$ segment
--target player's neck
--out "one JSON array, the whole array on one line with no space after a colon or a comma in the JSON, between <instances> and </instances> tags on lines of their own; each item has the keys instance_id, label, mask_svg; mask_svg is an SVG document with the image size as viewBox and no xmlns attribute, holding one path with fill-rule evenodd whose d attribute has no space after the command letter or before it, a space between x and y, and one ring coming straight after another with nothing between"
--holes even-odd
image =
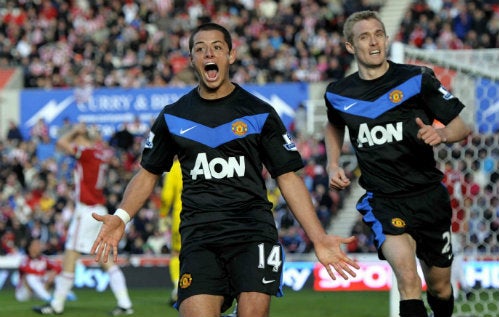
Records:
<instances>
[{"instance_id":1,"label":"player's neck","mask_svg":"<svg viewBox=\"0 0 499 317\"><path fill-rule=\"evenodd\" d=\"M389 64L387 60L385 60L382 64L373 66L373 65L368 66L366 65L358 65L359 69L359 77L364 80L373 80L378 78L384 75L388 70L390 65Z\"/></svg>"},{"instance_id":2,"label":"player's neck","mask_svg":"<svg viewBox=\"0 0 499 317\"><path fill-rule=\"evenodd\" d=\"M235 85L231 82L229 81L228 83L224 83L224 84L213 89L211 89L208 87L203 85L199 85L197 89L198 90L198 94L204 99L212 100L215 99L219 99L227 96L231 93L232 93L235 88Z\"/></svg>"}]
</instances>

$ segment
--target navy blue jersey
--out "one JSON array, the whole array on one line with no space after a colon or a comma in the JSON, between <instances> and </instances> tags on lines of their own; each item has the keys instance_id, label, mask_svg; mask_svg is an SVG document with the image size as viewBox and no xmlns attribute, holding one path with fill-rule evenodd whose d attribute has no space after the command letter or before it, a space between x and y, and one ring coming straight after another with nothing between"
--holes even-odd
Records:
<instances>
[{"instance_id":1,"label":"navy blue jersey","mask_svg":"<svg viewBox=\"0 0 499 317\"><path fill-rule=\"evenodd\" d=\"M389 69L382 77L372 80L363 80L355 73L337 82L332 83L326 88L325 99L329 122L336 127L347 126L352 145L355 150L361 171L360 185L367 190L380 194L403 194L421 190L442 180L442 172L437 169L432 147L417 138L419 128L415 121L416 117L420 117L426 124L432 124L435 119L446 125L458 116L464 105L443 87L430 68L389 62Z\"/></svg>"},{"instance_id":2,"label":"navy blue jersey","mask_svg":"<svg viewBox=\"0 0 499 317\"><path fill-rule=\"evenodd\" d=\"M195 88L174 103L165 107L152 126L150 136L146 142L141 163L142 167L154 174L160 174L170 169L175 154L181 163L183 184L181 222L182 243L188 239L192 241L198 239L213 241L221 241L238 238L248 241L261 238L262 234L274 241L277 237L277 233L262 173L264 165L273 177L302 168L303 164L301 157L274 108L236 85L235 90L228 96L215 100L202 99Z\"/></svg>"}]
</instances>

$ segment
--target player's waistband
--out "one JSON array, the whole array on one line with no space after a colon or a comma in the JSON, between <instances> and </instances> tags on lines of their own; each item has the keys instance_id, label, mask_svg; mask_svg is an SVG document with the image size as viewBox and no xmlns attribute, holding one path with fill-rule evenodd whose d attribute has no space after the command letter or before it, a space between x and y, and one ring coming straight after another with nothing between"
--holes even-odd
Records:
<instances>
[{"instance_id":1,"label":"player's waistband","mask_svg":"<svg viewBox=\"0 0 499 317\"><path fill-rule=\"evenodd\" d=\"M374 196L379 197L385 198L386 197L397 198L412 197L422 195L428 192L429 192L433 191L437 189L441 186L445 186L440 182L436 182L438 183L427 184L423 187L419 188L415 188L411 190L407 191L400 192L386 193L374 191L367 191L374 194Z\"/></svg>"}]
</instances>

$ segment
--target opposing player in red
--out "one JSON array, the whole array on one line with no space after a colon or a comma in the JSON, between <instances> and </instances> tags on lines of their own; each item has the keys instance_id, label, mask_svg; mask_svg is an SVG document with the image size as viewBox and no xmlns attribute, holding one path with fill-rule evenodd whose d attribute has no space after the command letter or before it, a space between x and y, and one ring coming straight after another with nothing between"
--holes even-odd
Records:
<instances>
[{"instance_id":1,"label":"opposing player in red","mask_svg":"<svg viewBox=\"0 0 499 317\"><path fill-rule=\"evenodd\" d=\"M50 290L57 275L62 271L62 267L57 263L46 256L42 254L42 244L39 239L30 239L27 244L26 249L26 255L23 259L18 269L19 275L19 281L16 287L15 294L16 300L23 302L32 299L40 299L46 302L49 302L51 298Z\"/></svg>"},{"instance_id":2,"label":"opposing player in red","mask_svg":"<svg viewBox=\"0 0 499 317\"><path fill-rule=\"evenodd\" d=\"M101 224L92 217L92 212L105 216L108 212L105 206L105 196L103 191L107 177L108 163L112 156L112 152L101 139L98 132L87 128L84 124L78 124L57 140L57 146L66 153L76 158L75 177L75 211L68 232L68 236L65 247L62 271L56 280L53 300L48 305L32 308L36 312L44 315L63 314L66 297L73 287L76 263L81 254L89 254L93 243L99 232ZM127 289L125 277L120 267L111 260L106 263L101 263L102 268L109 274L110 282L110 287L117 300L117 307L111 311L111 316L128 315L133 314L132 304Z\"/></svg>"}]
</instances>

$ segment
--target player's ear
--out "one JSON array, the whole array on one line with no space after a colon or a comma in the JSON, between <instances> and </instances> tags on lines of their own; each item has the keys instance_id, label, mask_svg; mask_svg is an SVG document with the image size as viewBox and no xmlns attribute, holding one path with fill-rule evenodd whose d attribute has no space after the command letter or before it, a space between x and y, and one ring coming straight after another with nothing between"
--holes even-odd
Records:
<instances>
[{"instance_id":1,"label":"player's ear","mask_svg":"<svg viewBox=\"0 0 499 317\"><path fill-rule=\"evenodd\" d=\"M236 61L236 56L237 54L236 49L233 48L229 53L229 63L232 64Z\"/></svg>"},{"instance_id":2,"label":"player's ear","mask_svg":"<svg viewBox=\"0 0 499 317\"><path fill-rule=\"evenodd\" d=\"M345 47L347 51L351 54L354 54L355 52L354 46L349 42L345 42Z\"/></svg>"}]
</instances>

